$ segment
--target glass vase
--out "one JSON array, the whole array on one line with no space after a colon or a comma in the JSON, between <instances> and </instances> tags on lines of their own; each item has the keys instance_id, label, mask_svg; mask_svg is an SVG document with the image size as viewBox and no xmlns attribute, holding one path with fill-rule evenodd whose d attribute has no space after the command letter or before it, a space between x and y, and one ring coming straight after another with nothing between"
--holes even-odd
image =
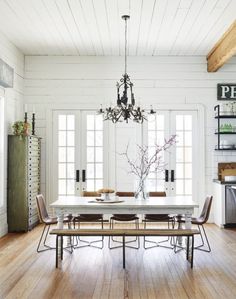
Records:
<instances>
[{"instance_id":1,"label":"glass vase","mask_svg":"<svg viewBox=\"0 0 236 299\"><path fill-rule=\"evenodd\" d=\"M142 178L138 178L140 179L135 180L135 189L134 194L136 199L139 200L147 200L149 198L149 194L147 186L147 180Z\"/></svg>"}]
</instances>

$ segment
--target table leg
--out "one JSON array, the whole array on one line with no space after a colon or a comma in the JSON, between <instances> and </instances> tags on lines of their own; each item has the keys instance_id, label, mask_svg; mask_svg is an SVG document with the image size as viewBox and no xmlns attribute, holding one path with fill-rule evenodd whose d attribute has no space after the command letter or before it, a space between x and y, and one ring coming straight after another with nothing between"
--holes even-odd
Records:
<instances>
[{"instance_id":1,"label":"table leg","mask_svg":"<svg viewBox=\"0 0 236 299\"><path fill-rule=\"evenodd\" d=\"M62 259L62 255L61 253L63 250L62 246L63 248L62 238L58 238L58 245L57 256L58 264L61 265ZM59 229L63 229L63 226L64 214L65 213L61 212L57 214L58 218L58 222L57 227Z\"/></svg>"},{"instance_id":2,"label":"table leg","mask_svg":"<svg viewBox=\"0 0 236 299\"><path fill-rule=\"evenodd\" d=\"M185 229L191 229L192 227L192 221L191 223L192 213L190 212L186 212L185 215ZM192 246L192 242L189 242L188 247L189 247L188 250L188 260L192 261L193 256L192 254L193 250Z\"/></svg>"}]
</instances>

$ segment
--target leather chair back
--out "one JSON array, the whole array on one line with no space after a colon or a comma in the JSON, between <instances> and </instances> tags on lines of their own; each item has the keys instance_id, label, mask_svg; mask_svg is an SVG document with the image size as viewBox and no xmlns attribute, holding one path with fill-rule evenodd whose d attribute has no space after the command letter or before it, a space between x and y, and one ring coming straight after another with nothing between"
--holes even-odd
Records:
<instances>
[{"instance_id":1,"label":"leather chair back","mask_svg":"<svg viewBox=\"0 0 236 299\"><path fill-rule=\"evenodd\" d=\"M152 197L166 197L166 192L164 191L158 191L156 192L149 192L149 196Z\"/></svg>"},{"instance_id":2,"label":"leather chair back","mask_svg":"<svg viewBox=\"0 0 236 299\"><path fill-rule=\"evenodd\" d=\"M82 194L83 197L95 197L100 195L98 192L94 191L83 191Z\"/></svg>"},{"instance_id":3,"label":"leather chair back","mask_svg":"<svg viewBox=\"0 0 236 299\"><path fill-rule=\"evenodd\" d=\"M41 222L45 223L46 221L49 217L46 207L44 198L42 194L40 194L36 196L36 200L39 216Z\"/></svg>"},{"instance_id":4,"label":"leather chair back","mask_svg":"<svg viewBox=\"0 0 236 299\"><path fill-rule=\"evenodd\" d=\"M205 202L201 213L199 218L201 219L203 224L207 222L209 218L211 208L213 197L214 196L207 196L205 200Z\"/></svg>"},{"instance_id":5,"label":"leather chair back","mask_svg":"<svg viewBox=\"0 0 236 299\"><path fill-rule=\"evenodd\" d=\"M116 195L120 197L134 197L134 192L118 192L120 191L116 192Z\"/></svg>"}]
</instances>

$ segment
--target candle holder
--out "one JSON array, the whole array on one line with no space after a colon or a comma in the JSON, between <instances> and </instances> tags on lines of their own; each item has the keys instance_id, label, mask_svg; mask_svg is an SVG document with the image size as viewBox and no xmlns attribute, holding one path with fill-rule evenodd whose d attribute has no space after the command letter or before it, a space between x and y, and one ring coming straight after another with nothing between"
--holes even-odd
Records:
<instances>
[{"instance_id":1,"label":"candle holder","mask_svg":"<svg viewBox=\"0 0 236 299\"><path fill-rule=\"evenodd\" d=\"M25 112L24 121L26 124L27 122L28 119L27 118L27 112Z\"/></svg>"},{"instance_id":2,"label":"candle holder","mask_svg":"<svg viewBox=\"0 0 236 299\"><path fill-rule=\"evenodd\" d=\"M35 135L35 113L33 113L32 116L32 135Z\"/></svg>"}]
</instances>

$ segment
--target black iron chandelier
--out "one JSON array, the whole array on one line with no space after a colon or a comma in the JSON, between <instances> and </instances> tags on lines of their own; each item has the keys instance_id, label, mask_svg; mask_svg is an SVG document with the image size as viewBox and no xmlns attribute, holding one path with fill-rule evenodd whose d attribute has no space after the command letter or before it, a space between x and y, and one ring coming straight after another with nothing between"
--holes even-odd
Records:
<instances>
[{"instance_id":1,"label":"black iron chandelier","mask_svg":"<svg viewBox=\"0 0 236 299\"><path fill-rule=\"evenodd\" d=\"M129 75L127 73L127 20L131 17L128 15L123 15L122 18L125 22L125 71L120 80L116 85L117 87L117 105L114 107L108 107L103 110L102 105L98 113L103 114L104 120L111 120L113 123L125 121L128 123L129 120L132 120L137 123L143 123L144 120L146 120L145 111L138 106L135 105L135 100L133 90L133 84L130 79ZM151 107L150 114L154 114L156 112ZM121 95L121 88L124 89ZM130 94L130 100L128 95L128 94Z\"/></svg>"}]
</instances>

